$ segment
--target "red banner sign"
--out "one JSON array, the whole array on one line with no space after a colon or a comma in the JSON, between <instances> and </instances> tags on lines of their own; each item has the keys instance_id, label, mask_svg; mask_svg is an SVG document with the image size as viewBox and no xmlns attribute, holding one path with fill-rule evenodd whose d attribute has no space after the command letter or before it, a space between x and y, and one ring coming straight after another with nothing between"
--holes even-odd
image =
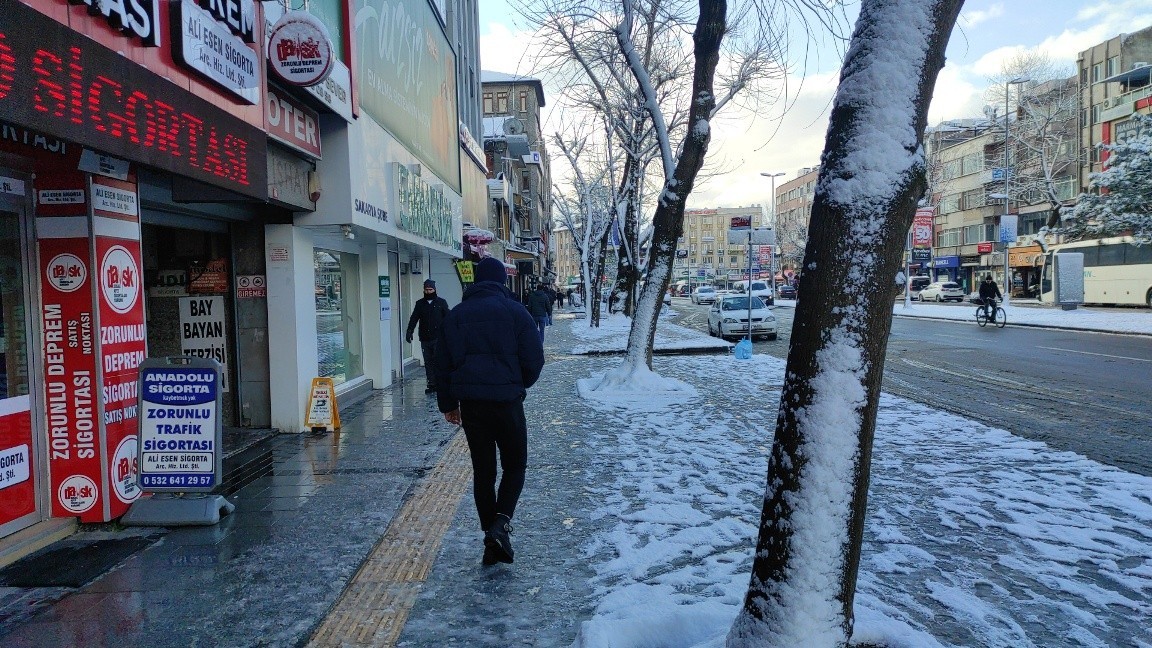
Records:
<instances>
[{"instance_id":1,"label":"red banner sign","mask_svg":"<svg viewBox=\"0 0 1152 648\"><path fill-rule=\"evenodd\" d=\"M982 242L977 244L977 252L980 254L987 254L992 253L993 249L993 242Z\"/></svg>"},{"instance_id":2,"label":"red banner sign","mask_svg":"<svg viewBox=\"0 0 1152 648\"><path fill-rule=\"evenodd\" d=\"M36 473L32 451L32 440L30 401L28 396L0 400L0 525L16 520L35 511L36 489Z\"/></svg>"},{"instance_id":3,"label":"red banner sign","mask_svg":"<svg viewBox=\"0 0 1152 648\"><path fill-rule=\"evenodd\" d=\"M934 208L927 208L923 209L918 209L915 214L912 230L912 248L931 248L933 239L933 226Z\"/></svg>"}]
</instances>

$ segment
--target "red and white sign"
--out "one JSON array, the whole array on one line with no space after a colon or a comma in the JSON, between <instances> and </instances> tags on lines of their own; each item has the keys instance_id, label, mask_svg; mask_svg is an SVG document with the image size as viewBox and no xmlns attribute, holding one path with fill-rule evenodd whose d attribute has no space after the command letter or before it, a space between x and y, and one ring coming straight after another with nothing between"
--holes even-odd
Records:
<instances>
[{"instance_id":1,"label":"red and white sign","mask_svg":"<svg viewBox=\"0 0 1152 648\"><path fill-rule=\"evenodd\" d=\"M313 15L305 11L291 11L283 15L274 25L269 38L267 55L269 66L276 75L286 83L303 87L314 86L324 81L331 72L334 59L333 47L325 25Z\"/></svg>"},{"instance_id":2,"label":"red and white sign","mask_svg":"<svg viewBox=\"0 0 1152 648\"><path fill-rule=\"evenodd\" d=\"M77 272L78 280L62 289L51 278L78 261L82 269L88 254L88 237L40 239L38 243L43 275L50 279L42 285L41 325L43 333L43 348L49 468L53 494L52 516L65 517L81 514L84 522L103 521L99 509L92 510L100 494L97 483L100 473L98 406L96 400L96 360L97 338L89 280L91 272Z\"/></svg>"},{"instance_id":3,"label":"red and white sign","mask_svg":"<svg viewBox=\"0 0 1152 648\"><path fill-rule=\"evenodd\" d=\"M266 279L266 275L237 275L236 297L239 299L252 298L261 298L267 296Z\"/></svg>"},{"instance_id":4,"label":"red and white sign","mask_svg":"<svg viewBox=\"0 0 1152 648\"><path fill-rule=\"evenodd\" d=\"M32 468L33 458L31 452L32 440L30 401L28 396L0 399L0 526L36 511L36 495L35 472Z\"/></svg>"},{"instance_id":5,"label":"red and white sign","mask_svg":"<svg viewBox=\"0 0 1152 648\"><path fill-rule=\"evenodd\" d=\"M120 314L126 313L134 307L138 300L141 288L139 264L128 249L121 245L113 245L103 254L100 272L100 287L104 300L113 311Z\"/></svg>"},{"instance_id":6,"label":"red and white sign","mask_svg":"<svg viewBox=\"0 0 1152 648\"><path fill-rule=\"evenodd\" d=\"M285 144L314 158L321 159L321 143L318 123L319 113L292 97L269 86L267 90L265 102L265 124L267 132L272 138Z\"/></svg>"},{"instance_id":7,"label":"red and white sign","mask_svg":"<svg viewBox=\"0 0 1152 648\"><path fill-rule=\"evenodd\" d=\"M912 246L915 248L928 248L932 247L933 232L933 224L934 208L917 209L914 217L912 233Z\"/></svg>"},{"instance_id":8,"label":"red and white sign","mask_svg":"<svg viewBox=\"0 0 1152 648\"><path fill-rule=\"evenodd\" d=\"M977 252L980 254L987 254L992 253L993 249L993 242L982 242L977 244Z\"/></svg>"}]
</instances>

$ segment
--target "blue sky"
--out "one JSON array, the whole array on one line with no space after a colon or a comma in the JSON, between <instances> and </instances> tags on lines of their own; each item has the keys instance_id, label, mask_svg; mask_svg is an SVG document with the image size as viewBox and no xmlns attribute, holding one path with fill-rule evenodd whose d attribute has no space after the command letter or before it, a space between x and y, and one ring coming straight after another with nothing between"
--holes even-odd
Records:
<instances>
[{"instance_id":1,"label":"blue sky","mask_svg":"<svg viewBox=\"0 0 1152 648\"><path fill-rule=\"evenodd\" d=\"M1040 50L1067 67L1068 75L1074 74L1077 53L1114 36L1152 25L1152 0L968 0L949 43L947 63L940 75L928 120L933 125L945 119L981 116L990 77L997 76L1002 62L1022 50ZM819 55L819 67L811 68L789 112L756 116L735 113L723 114L713 122L713 143L708 156L713 175L697 184L690 207L740 206L767 202L770 189L759 171L786 172L777 185L795 177L798 169L815 165L823 148L828 111L838 75L839 59L835 52L825 51ZM512 11L504 0L480 0L481 64L484 69L523 74L534 74L524 53L531 50L530 35L518 29ZM546 98L545 130L561 120L562 107L543 76Z\"/></svg>"}]
</instances>

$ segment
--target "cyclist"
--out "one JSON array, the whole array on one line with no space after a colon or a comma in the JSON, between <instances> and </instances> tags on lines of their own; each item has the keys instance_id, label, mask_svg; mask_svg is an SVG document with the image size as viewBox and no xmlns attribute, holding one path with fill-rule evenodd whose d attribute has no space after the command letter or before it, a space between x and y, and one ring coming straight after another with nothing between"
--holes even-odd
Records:
<instances>
[{"instance_id":1,"label":"cyclist","mask_svg":"<svg viewBox=\"0 0 1152 648\"><path fill-rule=\"evenodd\" d=\"M979 286L979 296L982 302L985 313L989 322L995 322L997 299L1002 299L1002 295L996 283L994 282L991 274L986 274L983 280Z\"/></svg>"}]
</instances>

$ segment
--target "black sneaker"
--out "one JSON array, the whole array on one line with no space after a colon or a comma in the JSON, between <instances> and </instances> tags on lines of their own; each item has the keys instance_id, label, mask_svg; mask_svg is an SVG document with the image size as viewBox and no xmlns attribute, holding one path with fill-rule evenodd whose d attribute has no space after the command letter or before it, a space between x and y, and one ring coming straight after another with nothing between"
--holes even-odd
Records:
<instances>
[{"instance_id":1,"label":"black sneaker","mask_svg":"<svg viewBox=\"0 0 1152 648\"><path fill-rule=\"evenodd\" d=\"M486 532L484 541L486 549L485 556L490 552L497 562L514 563L514 551L511 544L509 535L513 530L508 517L498 513L495 521Z\"/></svg>"}]
</instances>

